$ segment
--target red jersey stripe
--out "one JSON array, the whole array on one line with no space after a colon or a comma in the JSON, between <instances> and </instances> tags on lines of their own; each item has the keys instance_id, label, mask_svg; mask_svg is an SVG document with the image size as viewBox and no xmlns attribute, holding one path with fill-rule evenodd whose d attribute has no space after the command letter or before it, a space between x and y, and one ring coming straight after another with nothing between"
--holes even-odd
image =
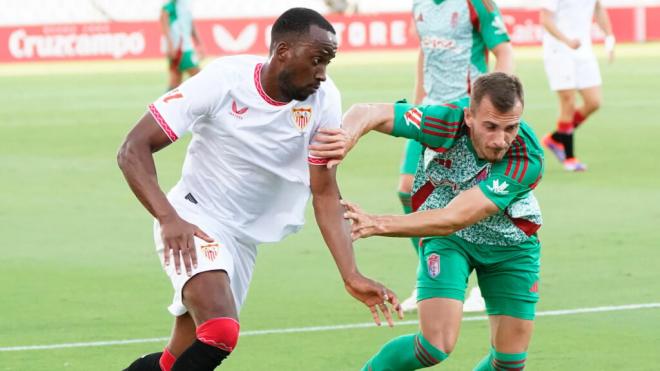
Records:
<instances>
[{"instance_id":1,"label":"red jersey stripe","mask_svg":"<svg viewBox=\"0 0 660 371\"><path fill-rule=\"evenodd\" d=\"M172 142L174 142L179 138L176 134L167 123L155 106L151 103L148 107L151 114L161 128Z\"/></svg>"},{"instance_id":2,"label":"red jersey stripe","mask_svg":"<svg viewBox=\"0 0 660 371\"><path fill-rule=\"evenodd\" d=\"M311 157L312 156L308 157L308 163L314 165L325 165L331 160L328 158L323 158Z\"/></svg>"},{"instance_id":3,"label":"red jersey stripe","mask_svg":"<svg viewBox=\"0 0 660 371\"><path fill-rule=\"evenodd\" d=\"M440 118L429 116L424 117L428 120L438 123L443 124L450 127L459 127L462 123L462 121L458 121L452 122L440 119Z\"/></svg>"},{"instance_id":4,"label":"red jersey stripe","mask_svg":"<svg viewBox=\"0 0 660 371\"><path fill-rule=\"evenodd\" d=\"M426 128L427 127L429 127L442 130L449 132L458 132L460 129L460 127L449 128L444 126L440 125L433 124L427 121L425 123Z\"/></svg>"},{"instance_id":5,"label":"red jersey stripe","mask_svg":"<svg viewBox=\"0 0 660 371\"><path fill-rule=\"evenodd\" d=\"M436 132L426 129L422 129L422 132L427 134L441 137L448 138L458 138L458 136L459 135Z\"/></svg>"},{"instance_id":6,"label":"red jersey stripe","mask_svg":"<svg viewBox=\"0 0 660 371\"><path fill-rule=\"evenodd\" d=\"M524 152L523 163L523 168L519 177L517 182L522 183L528 167L528 162L529 162L526 144L523 139L522 142L522 148Z\"/></svg>"},{"instance_id":7,"label":"red jersey stripe","mask_svg":"<svg viewBox=\"0 0 660 371\"><path fill-rule=\"evenodd\" d=\"M412 195L412 210L417 211L423 204L430 195L431 195L435 188L433 184L429 180Z\"/></svg>"}]
</instances>

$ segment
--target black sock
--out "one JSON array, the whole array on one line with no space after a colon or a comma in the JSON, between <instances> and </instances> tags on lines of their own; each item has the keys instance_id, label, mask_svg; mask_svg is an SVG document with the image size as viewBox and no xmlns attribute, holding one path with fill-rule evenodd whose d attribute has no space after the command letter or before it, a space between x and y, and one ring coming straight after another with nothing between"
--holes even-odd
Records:
<instances>
[{"instance_id":1,"label":"black sock","mask_svg":"<svg viewBox=\"0 0 660 371\"><path fill-rule=\"evenodd\" d=\"M196 339L194 343L181 354L177 359L172 368L172 371L212 371L231 353L204 343L197 339Z\"/></svg>"},{"instance_id":2,"label":"black sock","mask_svg":"<svg viewBox=\"0 0 660 371\"><path fill-rule=\"evenodd\" d=\"M137 359L123 371L161 371L159 363L160 357L161 359L162 352L158 352L145 355Z\"/></svg>"},{"instance_id":3,"label":"black sock","mask_svg":"<svg viewBox=\"0 0 660 371\"><path fill-rule=\"evenodd\" d=\"M574 156L573 134L560 133L556 131L551 135L554 140L563 144L566 156L566 158L573 158Z\"/></svg>"}]
</instances>

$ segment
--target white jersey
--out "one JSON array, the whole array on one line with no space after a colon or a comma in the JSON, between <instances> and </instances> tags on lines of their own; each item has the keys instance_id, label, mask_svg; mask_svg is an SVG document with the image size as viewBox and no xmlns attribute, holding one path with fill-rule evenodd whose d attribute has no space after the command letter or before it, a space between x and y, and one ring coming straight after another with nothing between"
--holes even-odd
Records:
<instances>
[{"instance_id":1,"label":"white jersey","mask_svg":"<svg viewBox=\"0 0 660 371\"><path fill-rule=\"evenodd\" d=\"M261 85L260 74L265 58L247 55L218 58L193 77L149 106L150 113L173 142L190 130L193 135L188 148L180 181L207 214L245 241L255 243L279 241L288 234L298 231L304 223L304 211L310 195L309 165L323 165L328 161L308 156L308 147L319 128L338 128L341 122L341 98L338 90L329 78L321 84L319 90L304 101L278 102L267 96Z\"/></svg>"},{"instance_id":2,"label":"white jersey","mask_svg":"<svg viewBox=\"0 0 660 371\"><path fill-rule=\"evenodd\" d=\"M542 7L554 13L553 20L559 30L570 39L579 39L581 44L580 48L573 50L547 32L544 31L543 44L546 57L551 53L564 52L571 52L579 56L587 57L592 55L591 38L591 32L596 0L543 0Z\"/></svg>"}]
</instances>

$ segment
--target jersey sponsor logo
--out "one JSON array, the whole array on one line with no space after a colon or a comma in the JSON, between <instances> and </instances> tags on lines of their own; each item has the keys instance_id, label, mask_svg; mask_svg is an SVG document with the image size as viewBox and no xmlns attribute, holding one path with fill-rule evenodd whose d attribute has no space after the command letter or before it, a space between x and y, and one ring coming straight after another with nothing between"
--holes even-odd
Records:
<instances>
[{"instance_id":1,"label":"jersey sponsor logo","mask_svg":"<svg viewBox=\"0 0 660 371\"><path fill-rule=\"evenodd\" d=\"M502 35L506 34L507 32L506 27L503 20L500 16L496 16L493 20L491 24L492 26L495 30L495 34Z\"/></svg>"},{"instance_id":2,"label":"jersey sponsor logo","mask_svg":"<svg viewBox=\"0 0 660 371\"><path fill-rule=\"evenodd\" d=\"M414 107L410 109L404 114L405 123L409 126L411 125L417 127L415 128L420 129L420 124L422 116L421 112L418 108Z\"/></svg>"},{"instance_id":3,"label":"jersey sponsor logo","mask_svg":"<svg viewBox=\"0 0 660 371\"><path fill-rule=\"evenodd\" d=\"M437 277L440 273L440 256L435 253L431 253L427 258L427 265L428 273L431 278L433 278Z\"/></svg>"},{"instance_id":4,"label":"jersey sponsor logo","mask_svg":"<svg viewBox=\"0 0 660 371\"><path fill-rule=\"evenodd\" d=\"M172 100L179 99L183 98L183 94L177 89L175 89L170 92L163 98L163 102L166 103L167 103Z\"/></svg>"},{"instance_id":5,"label":"jersey sponsor logo","mask_svg":"<svg viewBox=\"0 0 660 371\"><path fill-rule=\"evenodd\" d=\"M301 107L293 107L291 110L291 119L293 124L300 132L304 131L311 121L312 115L312 110L311 106L303 106Z\"/></svg>"},{"instance_id":6,"label":"jersey sponsor logo","mask_svg":"<svg viewBox=\"0 0 660 371\"><path fill-rule=\"evenodd\" d=\"M204 255L209 261L213 261L217 258L220 245L217 243L208 243L210 244L201 245L200 248L202 251Z\"/></svg>"},{"instance_id":7,"label":"jersey sponsor logo","mask_svg":"<svg viewBox=\"0 0 660 371\"><path fill-rule=\"evenodd\" d=\"M235 100L233 100L230 114L235 117L240 119L244 118L241 116L247 112L249 107L244 107L239 109L237 104Z\"/></svg>"},{"instance_id":8,"label":"jersey sponsor logo","mask_svg":"<svg viewBox=\"0 0 660 371\"><path fill-rule=\"evenodd\" d=\"M505 195L509 193L507 189L509 185L506 181L501 182L500 184L499 179L494 179L492 185L488 185L487 188L492 192L496 194L503 195Z\"/></svg>"},{"instance_id":9,"label":"jersey sponsor logo","mask_svg":"<svg viewBox=\"0 0 660 371\"><path fill-rule=\"evenodd\" d=\"M421 43L421 47L429 49L453 49L457 45L455 40L438 37L432 36L423 36Z\"/></svg>"}]
</instances>

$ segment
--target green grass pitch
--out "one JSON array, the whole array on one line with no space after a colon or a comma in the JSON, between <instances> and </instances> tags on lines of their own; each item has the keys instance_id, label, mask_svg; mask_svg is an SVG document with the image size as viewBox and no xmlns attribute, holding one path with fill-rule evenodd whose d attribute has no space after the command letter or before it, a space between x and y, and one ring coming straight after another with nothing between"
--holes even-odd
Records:
<instances>
[{"instance_id":1,"label":"green grass pitch","mask_svg":"<svg viewBox=\"0 0 660 371\"><path fill-rule=\"evenodd\" d=\"M172 321L165 308L171 297L170 284L160 268L153 247L150 218L130 192L116 166L115 153L121 140L149 103L163 92L166 75L163 61L132 61L1 66L0 151L0 348L166 337ZM660 302L660 171L658 73L659 44L621 45L614 65L601 64L604 81L604 105L579 131L576 138L577 155L591 167L585 174L569 174L548 154L545 178L537 191L544 213L542 271L540 311ZM241 315L242 331L341 325L370 322L369 311L346 294L335 267L315 225L310 212L306 229L278 244L261 246L251 290ZM530 370L659 370L660 309L656 308L538 317L527 364ZM372 327L287 334L283 333L243 336L235 353L223 365L222 370L357 370L384 342L395 336L416 331L415 325L401 324L392 329ZM340 168L339 179L344 197L359 202L368 212L399 213L396 188L403 141L374 134L366 137ZM389 101L411 97L416 54L412 52L340 55L329 70L343 94L345 108L358 101ZM162 349L163 341L156 342L43 350L0 351L0 370L119 370L138 355ZM404 239L371 238L355 244L360 270L392 287L402 299L410 293L415 275L415 259L409 243ZM541 136L554 126L558 101L548 89L538 47L518 50L517 70L526 88L525 118ZM469 370L488 349L487 321L465 321L455 353L436 369ZM178 178L186 143L177 143L156 156L162 186L171 187Z\"/></svg>"}]
</instances>

